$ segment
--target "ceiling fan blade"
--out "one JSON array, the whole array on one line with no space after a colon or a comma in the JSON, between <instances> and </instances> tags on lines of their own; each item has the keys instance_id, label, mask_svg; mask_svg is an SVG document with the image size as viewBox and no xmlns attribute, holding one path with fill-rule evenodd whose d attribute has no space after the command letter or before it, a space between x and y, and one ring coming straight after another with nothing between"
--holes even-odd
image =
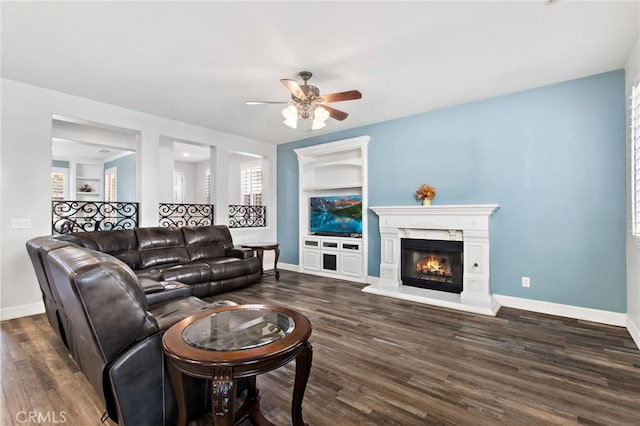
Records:
<instances>
[{"instance_id":1,"label":"ceiling fan blade","mask_svg":"<svg viewBox=\"0 0 640 426\"><path fill-rule=\"evenodd\" d=\"M282 79L280 80L295 97L303 100L307 100L307 97L302 90L298 84L294 80L288 79Z\"/></svg>"},{"instance_id":2,"label":"ceiling fan blade","mask_svg":"<svg viewBox=\"0 0 640 426\"><path fill-rule=\"evenodd\" d=\"M339 121L341 121L347 118L348 117L348 113L341 111L323 104L322 104L317 107L325 109L329 113L330 117Z\"/></svg>"},{"instance_id":3,"label":"ceiling fan blade","mask_svg":"<svg viewBox=\"0 0 640 426\"><path fill-rule=\"evenodd\" d=\"M246 101L244 102L248 105L272 104L286 104L290 102L286 101Z\"/></svg>"},{"instance_id":4,"label":"ceiling fan blade","mask_svg":"<svg viewBox=\"0 0 640 426\"><path fill-rule=\"evenodd\" d=\"M362 94L357 90L351 90L347 91L329 94L324 94L320 97L327 103L345 101L349 100L362 99Z\"/></svg>"}]
</instances>

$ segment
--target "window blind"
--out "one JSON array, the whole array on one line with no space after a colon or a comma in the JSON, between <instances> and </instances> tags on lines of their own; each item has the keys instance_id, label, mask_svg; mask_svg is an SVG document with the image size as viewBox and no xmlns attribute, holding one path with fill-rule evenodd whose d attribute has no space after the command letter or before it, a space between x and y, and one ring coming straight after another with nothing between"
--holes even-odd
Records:
<instances>
[{"instance_id":1,"label":"window blind","mask_svg":"<svg viewBox=\"0 0 640 426\"><path fill-rule=\"evenodd\" d=\"M105 193L104 202L117 202L117 184L116 182L117 176L115 168L110 168L105 171Z\"/></svg>"},{"instance_id":2,"label":"window blind","mask_svg":"<svg viewBox=\"0 0 640 426\"><path fill-rule=\"evenodd\" d=\"M211 204L211 177L210 170L207 170L205 176L205 204Z\"/></svg>"},{"instance_id":3,"label":"window blind","mask_svg":"<svg viewBox=\"0 0 640 426\"><path fill-rule=\"evenodd\" d=\"M262 205L262 168L261 164L256 166L246 167L241 168L241 189L242 205Z\"/></svg>"},{"instance_id":4,"label":"window blind","mask_svg":"<svg viewBox=\"0 0 640 426\"><path fill-rule=\"evenodd\" d=\"M66 197L66 184L67 186L66 178L66 174L58 172L51 172L51 189L52 193L51 196L53 200L64 200Z\"/></svg>"}]
</instances>

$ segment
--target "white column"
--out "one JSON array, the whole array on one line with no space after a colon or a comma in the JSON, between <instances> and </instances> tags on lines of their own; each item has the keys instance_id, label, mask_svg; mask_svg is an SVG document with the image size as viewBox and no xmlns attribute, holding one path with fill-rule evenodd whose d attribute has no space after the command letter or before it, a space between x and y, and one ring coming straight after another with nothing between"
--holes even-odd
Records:
<instances>
[{"instance_id":1,"label":"white column","mask_svg":"<svg viewBox=\"0 0 640 426\"><path fill-rule=\"evenodd\" d=\"M400 267L401 250L400 241L400 232L398 228L386 228L380 227L381 249L380 278L377 284L382 287L396 289L401 286Z\"/></svg>"}]
</instances>

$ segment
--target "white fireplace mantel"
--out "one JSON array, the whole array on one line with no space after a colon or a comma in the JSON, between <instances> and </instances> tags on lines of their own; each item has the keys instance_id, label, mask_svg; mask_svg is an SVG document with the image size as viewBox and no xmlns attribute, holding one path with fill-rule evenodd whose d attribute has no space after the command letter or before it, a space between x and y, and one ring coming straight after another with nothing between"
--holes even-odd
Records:
<instances>
[{"instance_id":1,"label":"white fireplace mantel","mask_svg":"<svg viewBox=\"0 0 640 426\"><path fill-rule=\"evenodd\" d=\"M497 301L493 300L490 289L489 217L500 207L494 203L487 205L446 205L424 206L383 206L371 208L379 217L381 248L380 278L377 283L363 288L365 292L483 314L495 316L500 307ZM457 294L406 286L402 284L400 273L401 238L418 238L463 241L463 290L461 294Z\"/></svg>"}]
</instances>

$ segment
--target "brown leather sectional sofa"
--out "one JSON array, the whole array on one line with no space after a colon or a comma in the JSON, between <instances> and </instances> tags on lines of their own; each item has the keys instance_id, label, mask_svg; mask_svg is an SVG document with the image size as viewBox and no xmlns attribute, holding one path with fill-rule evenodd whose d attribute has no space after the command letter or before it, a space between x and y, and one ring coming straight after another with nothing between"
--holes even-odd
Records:
<instances>
[{"instance_id":1,"label":"brown leather sectional sofa","mask_svg":"<svg viewBox=\"0 0 640 426\"><path fill-rule=\"evenodd\" d=\"M63 238L83 247L109 254L121 260L129 266L139 278L146 278L156 281L176 281L189 285L191 289L191 295L201 297L212 296L247 286L260 280L260 263L251 250L235 249L229 229L223 225L212 226L172 228L157 227L141 228L133 230L89 232L66 234Z\"/></svg>"},{"instance_id":2,"label":"brown leather sectional sofa","mask_svg":"<svg viewBox=\"0 0 640 426\"><path fill-rule=\"evenodd\" d=\"M103 400L108 416L120 425L175 425L177 410L161 346L162 334L173 324L197 312L233 302L223 301L208 303L196 297L217 295L257 283L260 277L260 264L250 251L234 249L229 229L224 226L168 228L141 228L133 230L78 233L55 237L40 237L29 240L27 246L43 295L47 318L69 350L73 359ZM195 414L204 412L208 405L209 385L206 381L189 379L190 411Z\"/></svg>"}]
</instances>

